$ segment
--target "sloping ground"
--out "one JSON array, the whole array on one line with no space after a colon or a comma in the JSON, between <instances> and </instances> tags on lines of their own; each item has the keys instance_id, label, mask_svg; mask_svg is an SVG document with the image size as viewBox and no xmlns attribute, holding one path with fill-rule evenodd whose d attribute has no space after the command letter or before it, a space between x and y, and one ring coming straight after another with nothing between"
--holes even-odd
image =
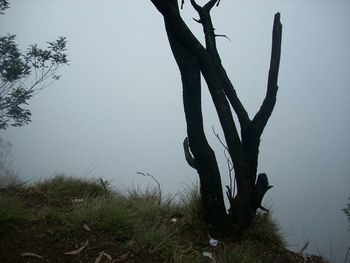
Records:
<instances>
[{"instance_id":1,"label":"sloping ground","mask_svg":"<svg viewBox=\"0 0 350 263\"><path fill-rule=\"evenodd\" d=\"M261 262L325 262L321 257L300 255L287 250L276 226L267 214L258 215L252 229L239 241L232 239L220 240L217 246L209 245L209 239L213 237L205 228L199 218L198 192L193 190L184 195L183 202L175 203L171 200L164 200L159 204L157 192L132 190L123 195L110 191L104 182L98 183L69 177L59 176L29 187L16 185L0 189L0 262L151 262Z\"/></svg>"}]
</instances>

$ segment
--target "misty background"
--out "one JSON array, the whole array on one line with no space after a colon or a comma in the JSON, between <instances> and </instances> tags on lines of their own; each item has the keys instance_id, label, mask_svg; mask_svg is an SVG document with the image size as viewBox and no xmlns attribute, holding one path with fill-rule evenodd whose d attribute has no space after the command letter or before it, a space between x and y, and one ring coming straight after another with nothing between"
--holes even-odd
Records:
<instances>
[{"instance_id":1,"label":"misty background","mask_svg":"<svg viewBox=\"0 0 350 263\"><path fill-rule=\"evenodd\" d=\"M32 0L10 1L10 8L0 18L0 34L16 34L20 49L35 43L42 47L59 36L67 36L70 65L59 70L62 78L30 100L28 108L32 111L32 124L19 128L11 128L0 132L0 136L13 145L10 166L23 180L31 182L59 173L86 177L105 178L118 188L138 185L143 188L153 184L150 178L139 176L136 171L151 173L161 184L163 193L176 193L198 179L196 172L186 164L181 143L186 135L186 126L183 109L180 75L168 43L162 17L149 1L94 0L56 1ZM350 163L349 157L350 135L350 1L344 0L277 0L261 1L225 0L211 12L217 34L226 34L231 40L218 37L217 42L222 62L251 118L259 108L265 95L271 46L271 34L274 13L280 12L283 26L282 53L276 106L262 136L258 172L266 172L273 187L267 194L264 201L270 207L292 250L299 251L306 242L310 242L308 252L320 254L337 262L343 262L350 240L347 218L341 210L346 204L350 195ZM220 126L209 94L204 86L203 91L203 111L207 137L216 152L222 174L223 185L228 184L228 173L222 147L212 132L212 126L221 134ZM183 16L199 39L203 40L201 26L191 19L196 16L189 2L185 1ZM207 2L198 0L199 5Z\"/></svg>"}]
</instances>

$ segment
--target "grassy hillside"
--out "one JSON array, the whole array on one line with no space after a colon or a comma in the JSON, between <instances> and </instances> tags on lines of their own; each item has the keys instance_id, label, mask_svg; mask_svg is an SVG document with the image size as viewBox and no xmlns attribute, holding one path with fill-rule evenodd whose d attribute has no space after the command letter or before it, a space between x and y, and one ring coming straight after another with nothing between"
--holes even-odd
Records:
<instances>
[{"instance_id":1,"label":"grassy hillside","mask_svg":"<svg viewBox=\"0 0 350 263\"><path fill-rule=\"evenodd\" d=\"M187 191L175 200L169 197L160 202L158 192L149 190L143 191L133 189L122 193L111 190L106 182L81 179L60 175L29 186L14 183L0 189L0 262L164 262L279 262L324 262L320 258L296 254L287 250L277 226L266 213L257 215L252 229L239 239L234 237L223 239L206 229L200 217L200 206L198 190L194 188ZM209 245L209 239L216 239L220 241L217 246Z\"/></svg>"}]
</instances>

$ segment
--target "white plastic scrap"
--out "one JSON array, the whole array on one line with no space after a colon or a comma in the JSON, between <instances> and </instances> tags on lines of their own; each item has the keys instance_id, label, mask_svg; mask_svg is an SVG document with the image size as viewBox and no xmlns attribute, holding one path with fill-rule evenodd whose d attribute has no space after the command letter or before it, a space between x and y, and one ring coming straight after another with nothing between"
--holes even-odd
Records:
<instances>
[{"instance_id":1,"label":"white plastic scrap","mask_svg":"<svg viewBox=\"0 0 350 263\"><path fill-rule=\"evenodd\" d=\"M212 254L213 253L209 252L204 251L203 254L204 257L209 257L211 259L212 258Z\"/></svg>"},{"instance_id":2,"label":"white plastic scrap","mask_svg":"<svg viewBox=\"0 0 350 263\"><path fill-rule=\"evenodd\" d=\"M172 218L170 221L173 223L176 223L177 221L177 219L176 218Z\"/></svg>"},{"instance_id":3,"label":"white plastic scrap","mask_svg":"<svg viewBox=\"0 0 350 263\"><path fill-rule=\"evenodd\" d=\"M90 227L86 224L83 224L83 227L86 231L91 232L91 231Z\"/></svg>"},{"instance_id":4,"label":"white plastic scrap","mask_svg":"<svg viewBox=\"0 0 350 263\"><path fill-rule=\"evenodd\" d=\"M210 239L209 242L209 244L213 246L217 246L219 242L219 241L214 239Z\"/></svg>"}]
</instances>

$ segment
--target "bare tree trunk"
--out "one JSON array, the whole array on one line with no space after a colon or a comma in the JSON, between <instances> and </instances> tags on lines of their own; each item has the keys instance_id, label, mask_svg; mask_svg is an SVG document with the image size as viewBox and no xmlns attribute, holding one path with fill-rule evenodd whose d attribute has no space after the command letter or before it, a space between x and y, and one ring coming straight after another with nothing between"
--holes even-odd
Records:
<instances>
[{"instance_id":1,"label":"bare tree trunk","mask_svg":"<svg viewBox=\"0 0 350 263\"><path fill-rule=\"evenodd\" d=\"M201 194L204 220L209 224L219 227L224 227L226 222L234 222L242 230L250 226L255 212L259 208L265 209L260 205L264 195L270 188L266 174L259 174L257 179L258 154L261 135L272 112L276 101L278 72L279 66L282 29L279 12L275 16L272 43L272 50L267 92L260 109L251 121L223 67L216 46L216 37L210 15L211 10L220 0L210 0L202 7L197 4L195 0L191 0L191 4L198 13L200 18L197 22L202 24L205 36L206 48L199 42L181 18L177 0L150 0L163 16L170 45L174 56L180 70L183 89L183 97L187 126L188 139L184 143L186 159L191 166L197 170L200 178ZM201 72L207 84L223 130L228 151L232 160L237 184L237 196L232 196L230 190L227 194L231 205L228 216L225 210L220 174L214 153L207 141L204 132L201 105L201 89L200 74ZM238 118L241 129L241 137L240 137L231 112L231 105Z\"/></svg>"},{"instance_id":2,"label":"bare tree trunk","mask_svg":"<svg viewBox=\"0 0 350 263\"><path fill-rule=\"evenodd\" d=\"M183 89L183 100L187 126L187 132L189 140L184 143L189 143L190 149L195 157L192 166L197 170L200 177L200 183L201 199L203 211L203 217L206 222L213 226L221 225L226 218L226 214L223 197L221 179L214 151L211 148L208 143L204 131L201 104L201 87L200 68L196 57L192 54L190 50L177 39L171 22L165 18L165 24L168 37L173 53L180 70ZM191 155L190 151L186 152Z\"/></svg>"}]
</instances>

